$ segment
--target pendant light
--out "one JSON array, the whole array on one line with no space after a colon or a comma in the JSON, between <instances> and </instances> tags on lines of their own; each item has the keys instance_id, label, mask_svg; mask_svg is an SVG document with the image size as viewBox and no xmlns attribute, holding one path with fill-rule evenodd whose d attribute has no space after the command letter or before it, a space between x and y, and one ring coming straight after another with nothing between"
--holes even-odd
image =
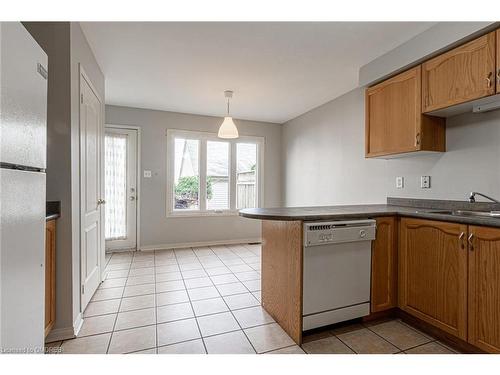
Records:
<instances>
[{"instance_id":1,"label":"pendant light","mask_svg":"<svg viewBox=\"0 0 500 375\"><path fill-rule=\"evenodd\" d=\"M239 137L238 131L233 119L229 114L230 103L229 102L233 95L233 91L227 90L223 92L227 100L227 116L225 116L223 121L219 129L218 134L218 138L233 139Z\"/></svg>"}]
</instances>

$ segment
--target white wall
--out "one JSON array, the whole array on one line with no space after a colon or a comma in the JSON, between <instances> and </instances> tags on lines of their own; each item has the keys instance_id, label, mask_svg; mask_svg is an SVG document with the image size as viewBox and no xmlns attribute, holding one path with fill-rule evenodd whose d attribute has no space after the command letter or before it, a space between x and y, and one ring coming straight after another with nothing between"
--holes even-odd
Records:
<instances>
[{"instance_id":1,"label":"white wall","mask_svg":"<svg viewBox=\"0 0 500 375\"><path fill-rule=\"evenodd\" d=\"M216 133L221 122L222 118L152 110L113 106L106 106L106 123L116 125L132 125L141 127L141 189L139 198L141 203L140 224L141 248L152 248L185 243L248 240L260 239L260 222L235 216L184 218L166 218L166 129L196 130ZM281 125L269 123L236 120L240 135L265 137L264 200L264 207L280 206L281 202ZM152 170L152 178L143 178L142 170Z\"/></svg>"},{"instance_id":2,"label":"white wall","mask_svg":"<svg viewBox=\"0 0 500 375\"><path fill-rule=\"evenodd\" d=\"M283 144L282 142L284 175L283 193L286 206L296 206L362 203L385 203L386 196L465 200L468 192L474 189L495 197L500 197L500 111L478 114L464 114L447 120L447 152L433 155L423 155L391 160L364 159L364 109L364 89L356 89L283 125ZM422 175L431 175L431 189L420 189L420 179ZM405 176L405 189L395 189L395 176Z\"/></svg>"},{"instance_id":3,"label":"white wall","mask_svg":"<svg viewBox=\"0 0 500 375\"><path fill-rule=\"evenodd\" d=\"M385 161L364 158L364 95L362 90L356 89L303 115L284 124L282 145L284 174L283 195L286 206L295 206L370 203L384 203L386 198L385 169Z\"/></svg>"}]
</instances>

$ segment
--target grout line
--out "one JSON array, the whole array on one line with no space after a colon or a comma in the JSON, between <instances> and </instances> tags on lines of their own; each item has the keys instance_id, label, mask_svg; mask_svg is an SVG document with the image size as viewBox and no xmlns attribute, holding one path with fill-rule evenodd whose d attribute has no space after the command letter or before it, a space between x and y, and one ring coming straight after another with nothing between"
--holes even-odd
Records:
<instances>
[{"instance_id":1,"label":"grout line","mask_svg":"<svg viewBox=\"0 0 500 375\"><path fill-rule=\"evenodd\" d=\"M371 329L367 326L365 324L361 323L363 327L367 329L374 334L388 343L392 346L399 350L400 351L404 350L402 349L393 343L391 342L387 339ZM393 354L395 354L394 352Z\"/></svg>"},{"instance_id":2,"label":"grout line","mask_svg":"<svg viewBox=\"0 0 500 375\"><path fill-rule=\"evenodd\" d=\"M236 318L236 317L231 309L223 297L222 299L223 301L226 306L231 314L233 318L236 322L245 336L247 340L251 346L253 350L257 353L257 351L246 333L242 327L240 323ZM247 287L245 286L244 286L245 288ZM234 273L233 274L234 276Z\"/></svg>"},{"instance_id":3,"label":"grout line","mask_svg":"<svg viewBox=\"0 0 500 375\"><path fill-rule=\"evenodd\" d=\"M335 337L340 341L347 347L355 354L360 354L356 351L350 346L339 337L337 335L333 335L333 337Z\"/></svg>"},{"instance_id":4,"label":"grout line","mask_svg":"<svg viewBox=\"0 0 500 375\"><path fill-rule=\"evenodd\" d=\"M124 293L125 293L125 286L123 289L122 295L115 318L113 325L113 327L108 344L106 352L107 354L109 351L110 346L113 338L117 320L121 305ZM130 272L131 262L128 270L127 279L128 281L128 276Z\"/></svg>"},{"instance_id":5,"label":"grout line","mask_svg":"<svg viewBox=\"0 0 500 375\"><path fill-rule=\"evenodd\" d=\"M184 276L181 271L182 278L183 277L182 281L185 287L186 292L194 317L200 336L201 339L204 347L205 353L209 354L208 353L204 339L200 328L199 323L196 317L190 295L189 294L186 287L184 277ZM177 262L177 255L174 250L174 255Z\"/></svg>"},{"instance_id":6,"label":"grout line","mask_svg":"<svg viewBox=\"0 0 500 375\"><path fill-rule=\"evenodd\" d=\"M158 349L157 351L159 341L158 328L158 312L156 286L156 251L157 250L153 251L153 268L154 274L153 274L155 289L154 299L155 319L155 349L156 353L158 353Z\"/></svg>"}]
</instances>

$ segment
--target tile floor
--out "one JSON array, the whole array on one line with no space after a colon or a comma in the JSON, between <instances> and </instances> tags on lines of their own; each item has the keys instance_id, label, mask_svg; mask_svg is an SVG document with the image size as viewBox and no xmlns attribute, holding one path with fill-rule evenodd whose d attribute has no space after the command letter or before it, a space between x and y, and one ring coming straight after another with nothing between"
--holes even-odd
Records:
<instances>
[{"instance_id":1,"label":"tile floor","mask_svg":"<svg viewBox=\"0 0 500 375\"><path fill-rule=\"evenodd\" d=\"M265 353L289 354L324 353L453 353L452 349L397 320L375 324L354 324L306 336L301 349L291 339L260 306L260 257L261 249L260 245L241 244L185 249L114 253L106 256L106 278L96 292L84 313L84 322L77 338L50 344L51 352L72 353L142 353L146 354Z\"/></svg>"}]
</instances>

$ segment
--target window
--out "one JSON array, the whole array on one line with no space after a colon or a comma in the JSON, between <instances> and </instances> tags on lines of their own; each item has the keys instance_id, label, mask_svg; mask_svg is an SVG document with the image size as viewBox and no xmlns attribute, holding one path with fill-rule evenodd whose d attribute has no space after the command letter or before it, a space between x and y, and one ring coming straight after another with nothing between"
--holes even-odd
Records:
<instances>
[{"instance_id":1,"label":"window","mask_svg":"<svg viewBox=\"0 0 500 375\"><path fill-rule=\"evenodd\" d=\"M126 192L127 160L127 135L113 134L105 134L105 197L106 201L105 210L105 239L108 240L122 239L126 238L127 231Z\"/></svg>"},{"instance_id":2,"label":"window","mask_svg":"<svg viewBox=\"0 0 500 375\"><path fill-rule=\"evenodd\" d=\"M174 199L174 208L177 210L198 210L200 206L199 171L199 140L180 138L175 138L175 156Z\"/></svg>"},{"instance_id":3,"label":"window","mask_svg":"<svg viewBox=\"0 0 500 375\"><path fill-rule=\"evenodd\" d=\"M263 153L264 139L260 137L243 137L233 140L224 140L211 133L174 130L167 130L167 160L168 164L167 173L167 215L172 216L235 214L237 209L259 207L262 197L262 187L261 166L263 162Z\"/></svg>"}]
</instances>

